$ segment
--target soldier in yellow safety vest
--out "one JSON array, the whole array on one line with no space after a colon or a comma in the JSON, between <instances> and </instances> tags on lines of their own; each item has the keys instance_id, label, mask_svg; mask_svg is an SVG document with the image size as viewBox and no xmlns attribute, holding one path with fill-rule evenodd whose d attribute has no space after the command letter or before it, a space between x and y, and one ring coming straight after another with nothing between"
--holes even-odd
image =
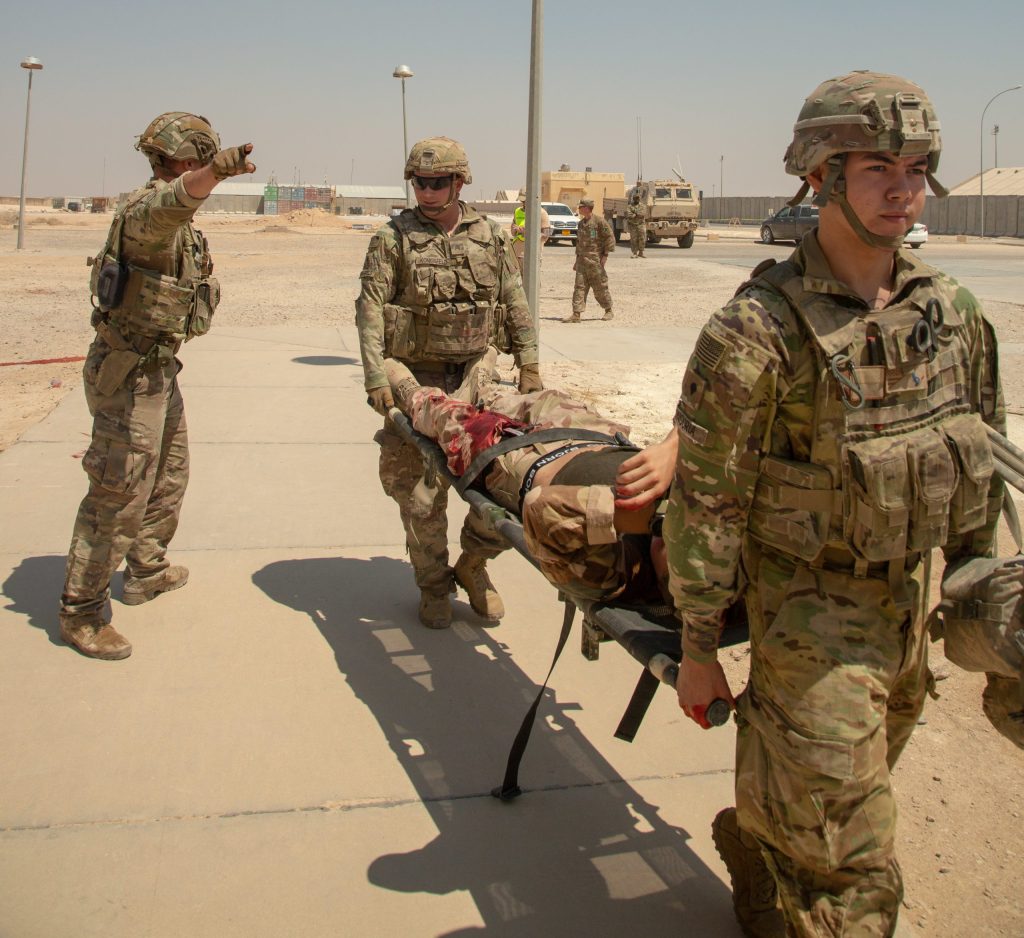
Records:
<instances>
[{"instance_id":1,"label":"soldier in yellow safety vest","mask_svg":"<svg viewBox=\"0 0 1024 938\"><path fill-rule=\"evenodd\" d=\"M523 269L525 247L526 215L525 205L526 201L526 190L519 190L519 206L515 209L511 228L513 248L521 273ZM541 246L549 239L552 232L551 222L547 211L541 206Z\"/></svg>"}]
</instances>

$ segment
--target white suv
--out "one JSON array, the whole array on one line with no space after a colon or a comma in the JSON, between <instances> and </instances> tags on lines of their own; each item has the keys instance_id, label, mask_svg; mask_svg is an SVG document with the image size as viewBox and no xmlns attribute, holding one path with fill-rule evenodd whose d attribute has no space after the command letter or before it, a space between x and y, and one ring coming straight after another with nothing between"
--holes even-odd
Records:
<instances>
[{"instance_id":1,"label":"white suv","mask_svg":"<svg viewBox=\"0 0 1024 938\"><path fill-rule=\"evenodd\" d=\"M541 202L542 207L548 214L553 229L547 245L555 244L560 240L567 240L575 244L577 237L578 216L565 204L553 202Z\"/></svg>"}]
</instances>

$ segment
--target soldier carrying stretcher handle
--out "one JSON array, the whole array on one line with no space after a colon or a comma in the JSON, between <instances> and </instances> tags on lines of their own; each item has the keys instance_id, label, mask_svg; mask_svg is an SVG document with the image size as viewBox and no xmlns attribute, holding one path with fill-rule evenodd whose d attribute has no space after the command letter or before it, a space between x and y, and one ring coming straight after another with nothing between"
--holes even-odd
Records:
<instances>
[{"instance_id":1,"label":"soldier carrying stretcher handle","mask_svg":"<svg viewBox=\"0 0 1024 938\"><path fill-rule=\"evenodd\" d=\"M921 87L895 75L857 71L822 83L804 102L786 158L786 170L803 181L794 205L812 188L821 221L786 262L764 262L700 334L684 376L675 422L679 437L678 467L665 524L673 599L683 624L683 657L676 690L687 714L731 693L716 651L725 610L744 598L751 628L750 679L737 704L736 805L717 816L711 832L732 877L736 914L747 935L892 935L904 892L894 845L896 809L889 775L917 722L929 682L925 620L930 556L939 547L948 562L993 555L1003 487L994 474L987 429L1005 427L994 334L972 294L901 247L905 236L924 209L926 183L944 195L935 178L942 143L934 107Z\"/></svg>"}]
</instances>

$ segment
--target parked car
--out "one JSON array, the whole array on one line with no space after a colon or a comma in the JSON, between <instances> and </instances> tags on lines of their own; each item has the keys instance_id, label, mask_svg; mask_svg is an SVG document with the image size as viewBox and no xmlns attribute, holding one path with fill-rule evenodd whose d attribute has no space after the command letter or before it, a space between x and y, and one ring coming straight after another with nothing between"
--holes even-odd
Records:
<instances>
[{"instance_id":1,"label":"parked car","mask_svg":"<svg viewBox=\"0 0 1024 938\"><path fill-rule=\"evenodd\" d=\"M547 244L552 245L563 239L574 243L577 239L578 216L565 204L553 202L541 202L542 207L547 211L552 227L552 233Z\"/></svg>"},{"instance_id":2,"label":"parked car","mask_svg":"<svg viewBox=\"0 0 1024 938\"><path fill-rule=\"evenodd\" d=\"M768 244L781 240L787 240L799 243L803 236L818 225L819 217L819 208L809 204L802 204L797 206L786 206L769 216L761 225L760 233L762 242Z\"/></svg>"},{"instance_id":3,"label":"parked car","mask_svg":"<svg viewBox=\"0 0 1024 938\"><path fill-rule=\"evenodd\" d=\"M924 245L928 240L928 230L927 226L921 223L915 223L905 237L904 243L911 248L918 248Z\"/></svg>"}]
</instances>

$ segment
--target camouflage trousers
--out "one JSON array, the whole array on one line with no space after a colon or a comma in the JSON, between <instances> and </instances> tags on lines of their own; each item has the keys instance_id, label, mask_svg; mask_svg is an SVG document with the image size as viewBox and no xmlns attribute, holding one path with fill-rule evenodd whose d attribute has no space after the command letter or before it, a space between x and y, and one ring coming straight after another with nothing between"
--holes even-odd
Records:
<instances>
[{"instance_id":1,"label":"camouflage trousers","mask_svg":"<svg viewBox=\"0 0 1024 938\"><path fill-rule=\"evenodd\" d=\"M629 230L631 251L634 256L643 256L646 244L646 226L629 224Z\"/></svg>"},{"instance_id":2,"label":"camouflage trousers","mask_svg":"<svg viewBox=\"0 0 1024 938\"><path fill-rule=\"evenodd\" d=\"M424 464L417 448L402 438L389 419L375 437L380 446L379 475L384 492L397 503L406 536L406 544L417 584L422 591L437 591L447 588L452 572L448 564L448 525L447 518L448 488L440 477L430 482L424 479ZM471 510L466 516L460 539L463 552L491 560L507 548L505 542ZM462 382L466 366L432 363L415 363L408 366L420 384L442 388L447 394L456 391Z\"/></svg>"},{"instance_id":3,"label":"camouflage trousers","mask_svg":"<svg viewBox=\"0 0 1024 938\"><path fill-rule=\"evenodd\" d=\"M585 309L588 293L592 289L595 297L601 308L608 312L612 307L612 301L608 288L608 278L604 268L601 264L599 258L589 258L578 257L574 268L576 272L572 302L572 311L574 315L581 315Z\"/></svg>"},{"instance_id":4,"label":"camouflage trousers","mask_svg":"<svg viewBox=\"0 0 1024 938\"><path fill-rule=\"evenodd\" d=\"M892 934L903 895L902 876L894 855L895 804L889 775L917 723L930 677L924 621L927 563L904 575L910 608L896 606L885 574L856 578L847 572L814 571L753 546L745 549L744 564L751 581L746 594L751 636L751 669L749 685L739 702L736 783L739 825L757 837L779 886L782 908L792 936L887 936Z\"/></svg>"},{"instance_id":5,"label":"camouflage trousers","mask_svg":"<svg viewBox=\"0 0 1024 938\"><path fill-rule=\"evenodd\" d=\"M133 373L115 393L103 396L95 388L96 374L109 348L98 338L91 347L83 370L86 399L93 418L92 441L81 462L89 478L89 488L76 517L68 558L60 612L62 621L75 625L108 622L109 581L124 559L131 577L142 579L155 576L170 565L165 554L177 527L189 473L189 454L184 406L176 377L181 365L175 358L155 370Z\"/></svg>"}]
</instances>

